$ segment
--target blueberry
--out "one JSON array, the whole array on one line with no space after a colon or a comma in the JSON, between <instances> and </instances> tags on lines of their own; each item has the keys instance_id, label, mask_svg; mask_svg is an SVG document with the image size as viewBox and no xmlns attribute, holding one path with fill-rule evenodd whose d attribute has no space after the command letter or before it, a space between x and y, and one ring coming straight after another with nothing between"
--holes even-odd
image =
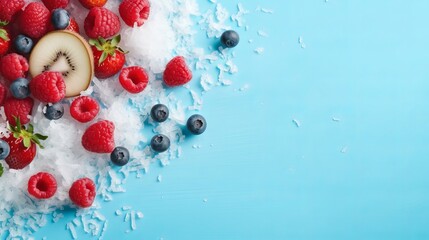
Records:
<instances>
[{"instance_id":1,"label":"blueberry","mask_svg":"<svg viewBox=\"0 0 429 240\"><path fill-rule=\"evenodd\" d=\"M61 118L63 116L64 112L64 108L62 104L60 103L56 103L51 105L46 105L46 112L44 112L45 117L50 120L57 120Z\"/></svg>"},{"instance_id":2,"label":"blueberry","mask_svg":"<svg viewBox=\"0 0 429 240\"><path fill-rule=\"evenodd\" d=\"M191 133L195 135L199 135L203 133L206 129L207 125L206 121L204 117L198 114L195 114L190 117L187 122L187 128Z\"/></svg>"},{"instance_id":3,"label":"blueberry","mask_svg":"<svg viewBox=\"0 0 429 240\"><path fill-rule=\"evenodd\" d=\"M116 147L113 151L110 156L111 161L116 165L119 166L123 166L127 164L129 160L129 152L127 148L123 147Z\"/></svg>"},{"instance_id":4,"label":"blueberry","mask_svg":"<svg viewBox=\"0 0 429 240\"><path fill-rule=\"evenodd\" d=\"M12 83L10 86L10 90L13 96L18 99L22 99L27 98L30 94L29 85L29 81L25 78L19 78L12 82Z\"/></svg>"},{"instance_id":5,"label":"blueberry","mask_svg":"<svg viewBox=\"0 0 429 240\"><path fill-rule=\"evenodd\" d=\"M65 29L69 26L70 22L70 16L68 12L64 9L60 8L56 8L52 13L51 18L51 22L53 26L56 30L61 30Z\"/></svg>"},{"instance_id":6,"label":"blueberry","mask_svg":"<svg viewBox=\"0 0 429 240\"><path fill-rule=\"evenodd\" d=\"M8 156L10 152L10 148L9 144L5 141L0 139L0 159L4 159Z\"/></svg>"},{"instance_id":7,"label":"blueberry","mask_svg":"<svg viewBox=\"0 0 429 240\"><path fill-rule=\"evenodd\" d=\"M167 107L168 106L166 106L162 104L157 104L153 106L151 110L151 116L154 121L158 122L162 122L166 121L169 115L169 111Z\"/></svg>"},{"instance_id":8,"label":"blueberry","mask_svg":"<svg viewBox=\"0 0 429 240\"><path fill-rule=\"evenodd\" d=\"M15 38L13 43L15 48L18 53L23 54L29 54L31 51L33 47L33 43L32 39L24 35L20 34Z\"/></svg>"},{"instance_id":9,"label":"blueberry","mask_svg":"<svg viewBox=\"0 0 429 240\"><path fill-rule=\"evenodd\" d=\"M221 42L224 47L228 48L232 48L238 45L240 39L238 33L232 30L228 30L223 33L221 37Z\"/></svg>"},{"instance_id":10,"label":"blueberry","mask_svg":"<svg viewBox=\"0 0 429 240\"><path fill-rule=\"evenodd\" d=\"M151 141L151 147L154 151L159 152L163 152L167 150L170 146L170 141L168 137L162 134L158 134L153 137Z\"/></svg>"}]
</instances>

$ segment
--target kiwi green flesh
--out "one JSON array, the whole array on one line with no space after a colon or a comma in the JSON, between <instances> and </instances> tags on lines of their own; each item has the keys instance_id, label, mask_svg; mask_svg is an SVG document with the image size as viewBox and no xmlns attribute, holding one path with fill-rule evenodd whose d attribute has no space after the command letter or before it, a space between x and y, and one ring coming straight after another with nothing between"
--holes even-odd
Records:
<instances>
[{"instance_id":1,"label":"kiwi green flesh","mask_svg":"<svg viewBox=\"0 0 429 240\"><path fill-rule=\"evenodd\" d=\"M33 49L30 58L30 74L34 77L43 72L48 71L56 71L62 74L66 84L66 97L70 97L79 95L83 91L87 89L93 77L93 57L92 52L89 46L83 38L76 34L68 31L55 31L46 35L41 39L39 41Z\"/></svg>"}]
</instances>

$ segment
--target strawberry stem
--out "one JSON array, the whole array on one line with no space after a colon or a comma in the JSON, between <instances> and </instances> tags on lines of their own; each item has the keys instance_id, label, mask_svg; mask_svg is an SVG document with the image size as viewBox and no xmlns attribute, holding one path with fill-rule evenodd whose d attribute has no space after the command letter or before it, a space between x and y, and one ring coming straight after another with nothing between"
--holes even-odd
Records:
<instances>
[{"instance_id":1,"label":"strawberry stem","mask_svg":"<svg viewBox=\"0 0 429 240\"><path fill-rule=\"evenodd\" d=\"M102 53L98 63L100 65L106 60L109 55L114 57L116 53L116 51L118 51L125 54L129 52L121 49L118 45L119 44L121 40L121 35L117 35L111 39L107 40L101 37L97 39L91 39L90 38L89 43L91 46L95 46L97 50L102 51Z\"/></svg>"},{"instance_id":2,"label":"strawberry stem","mask_svg":"<svg viewBox=\"0 0 429 240\"><path fill-rule=\"evenodd\" d=\"M21 125L20 119L18 117L14 116L12 117L14 118L16 125L12 127L9 123L9 129L12 133L14 138L19 139L20 137L23 141L23 145L27 148L31 147L32 142L33 143L37 145L41 148L44 149L43 145L41 145L40 140L46 140L48 137L38 133L34 133L34 128L32 124L28 124L27 130L25 126Z\"/></svg>"}]
</instances>

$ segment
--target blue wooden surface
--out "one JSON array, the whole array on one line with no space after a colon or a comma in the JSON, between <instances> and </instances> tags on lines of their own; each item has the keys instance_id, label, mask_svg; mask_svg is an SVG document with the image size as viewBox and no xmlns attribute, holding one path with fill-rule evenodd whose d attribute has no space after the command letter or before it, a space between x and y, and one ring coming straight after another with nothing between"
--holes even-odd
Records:
<instances>
[{"instance_id":1,"label":"blue wooden surface","mask_svg":"<svg viewBox=\"0 0 429 240\"><path fill-rule=\"evenodd\" d=\"M428 62L429 56L428 1L318 0L256 1L243 1L246 8L253 10L259 5L275 10L274 14L252 14L246 17L249 31L241 31L242 42L236 50L239 72L234 78L235 84L230 87L214 89L204 96L204 113L209 122L208 132L185 143L183 157L166 167L155 166L141 179L130 178L127 184L127 193L114 195L114 201L104 204L101 211L110 219L106 239L429 239L429 203L429 147L429 73ZM136 231L125 233L129 226L113 213L123 205L130 205L144 213L145 217L138 222ZM71 211L64 219L41 230L35 237L46 236L50 239L65 239L71 236L63 227L73 216ZM237 1L219 1L233 11ZM266 49L263 55L255 55L252 50L260 46ZM233 91L248 82L251 87L245 92ZM201 38L197 43L201 46L211 44L213 40ZM257 30L263 30L270 34L268 38L257 37ZM209 3L201 0L201 9L209 7ZM161 183L155 181L159 173L164 177ZM293 119L300 120L301 127L294 126ZM306 47L302 48L298 42L300 35ZM202 149L192 149L193 144L200 144ZM80 232L81 239L89 238ZM251 45L247 39L255 39Z\"/></svg>"}]
</instances>

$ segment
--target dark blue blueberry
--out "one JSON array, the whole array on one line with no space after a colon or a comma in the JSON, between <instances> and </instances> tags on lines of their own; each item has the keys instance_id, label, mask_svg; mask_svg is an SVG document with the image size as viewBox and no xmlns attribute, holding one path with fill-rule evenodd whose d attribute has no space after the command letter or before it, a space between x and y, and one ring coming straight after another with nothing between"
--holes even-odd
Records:
<instances>
[{"instance_id":1,"label":"dark blue blueberry","mask_svg":"<svg viewBox=\"0 0 429 240\"><path fill-rule=\"evenodd\" d=\"M55 30L62 30L67 28L69 26L70 22L70 16L68 12L64 9L60 8L56 8L52 13L51 18L51 22Z\"/></svg>"},{"instance_id":2,"label":"dark blue blueberry","mask_svg":"<svg viewBox=\"0 0 429 240\"><path fill-rule=\"evenodd\" d=\"M20 34L15 38L13 43L15 48L18 53L23 54L29 54L31 51L33 47L33 43L32 39L24 35Z\"/></svg>"},{"instance_id":3,"label":"dark blue blueberry","mask_svg":"<svg viewBox=\"0 0 429 240\"><path fill-rule=\"evenodd\" d=\"M10 89L11 93L14 97L18 99L22 99L27 98L30 94L29 85L29 81L25 78L19 78L12 82L11 86L10 84Z\"/></svg>"},{"instance_id":4,"label":"dark blue blueberry","mask_svg":"<svg viewBox=\"0 0 429 240\"><path fill-rule=\"evenodd\" d=\"M151 141L151 148L156 152L163 152L167 150L170 146L170 139L166 136L162 134L158 134L153 137Z\"/></svg>"},{"instance_id":5,"label":"dark blue blueberry","mask_svg":"<svg viewBox=\"0 0 429 240\"><path fill-rule=\"evenodd\" d=\"M4 159L8 156L10 152L10 148L9 144L5 141L0 139L0 159Z\"/></svg>"},{"instance_id":6,"label":"dark blue blueberry","mask_svg":"<svg viewBox=\"0 0 429 240\"><path fill-rule=\"evenodd\" d=\"M44 112L45 117L50 120L57 120L61 118L63 116L64 112L64 108L62 104L60 103L56 103L51 105L46 105L46 112Z\"/></svg>"},{"instance_id":7,"label":"dark blue blueberry","mask_svg":"<svg viewBox=\"0 0 429 240\"><path fill-rule=\"evenodd\" d=\"M187 128L191 133L195 135L199 135L203 133L206 129L207 125L207 123L204 117L198 114L195 114L190 117L187 122Z\"/></svg>"},{"instance_id":8,"label":"dark blue blueberry","mask_svg":"<svg viewBox=\"0 0 429 240\"><path fill-rule=\"evenodd\" d=\"M232 48L238 45L240 39L238 33L232 30L228 30L223 33L221 37L221 42L224 47L228 48Z\"/></svg>"},{"instance_id":9,"label":"dark blue blueberry","mask_svg":"<svg viewBox=\"0 0 429 240\"><path fill-rule=\"evenodd\" d=\"M113 151L110 156L110 158L113 163L118 166L123 166L127 164L130 158L128 149L124 147L116 147Z\"/></svg>"},{"instance_id":10,"label":"dark blue blueberry","mask_svg":"<svg viewBox=\"0 0 429 240\"><path fill-rule=\"evenodd\" d=\"M162 104L157 104L153 106L151 110L151 116L154 121L158 122L162 122L166 121L169 115L169 111L167 107L168 106L166 106Z\"/></svg>"}]
</instances>

